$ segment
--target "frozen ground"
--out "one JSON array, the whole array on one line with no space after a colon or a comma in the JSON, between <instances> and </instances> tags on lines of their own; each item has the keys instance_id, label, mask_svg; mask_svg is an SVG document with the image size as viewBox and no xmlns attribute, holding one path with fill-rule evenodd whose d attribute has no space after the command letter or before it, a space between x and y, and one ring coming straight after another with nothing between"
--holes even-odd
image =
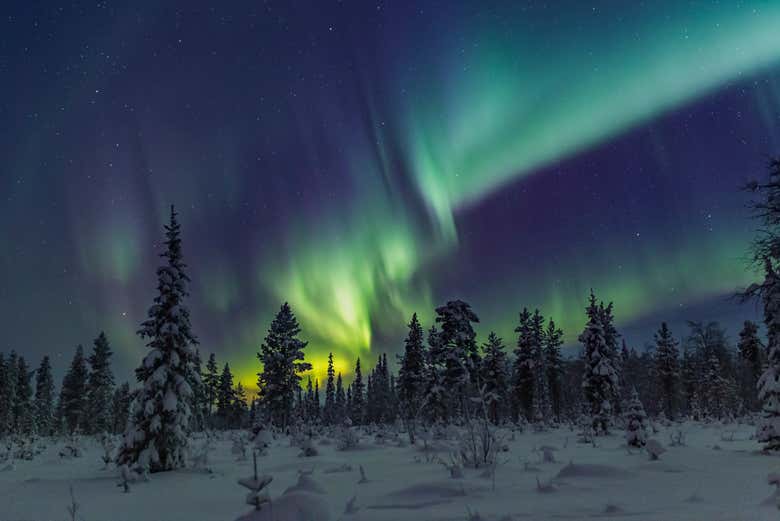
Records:
<instances>
[{"instance_id":1,"label":"frozen ground","mask_svg":"<svg viewBox=\"0 0 780 521\"><path fill-rule=\"evenodd\" d=\"M286 438L275 440L267 455L259 459L261 473L271 474L274 479L268 489L280 515L284 508L326 505L330 512L313 512L310 521L345 520L407 521L432 520L505 520L599 519L660 521L777 520L780 515L774 504L766 475L780 470L780 457L758 454L756 442L749 439L754 427L687 424L662 429L655 435L669 450L652 463L643 452L628 453L619 434L598 440L599 447L577 443L575 432L565 429L541 433L517 433L502 456L494 484L481 470L465 469L463 479L452 479L444 466L416 447L398 447L394 441L377 445L373 436L363 435L359 448L342 452L326 437L315 442L318 455L303 459ZM80 507L77 519L87 521L233 521L252 509L244 504L245 490L237 485L237 479L251 475L251 459L237 462L228 433L217 443L209 461L212 472L190 470L152 475L151 481L132 485L129 494L117 486L116 469L103 470L100 445L86 442L84 457L61 461L57 454L63 443L52 444L33 461L17 461L14 468L0 471L0 521L66 521L71 484ZM298 472L312 470L311 478L324 493L308 491L280 495L298 481ZM686 447L669 447L669 434L679 428L686 433ZM535 447L554 446L556 463L544 463ZM355 513L345 514L345 504L355 495ZM361 464L369 481L359 484ZM446 462L446 451L438 454Z\"/></svg>"}]
</instances>

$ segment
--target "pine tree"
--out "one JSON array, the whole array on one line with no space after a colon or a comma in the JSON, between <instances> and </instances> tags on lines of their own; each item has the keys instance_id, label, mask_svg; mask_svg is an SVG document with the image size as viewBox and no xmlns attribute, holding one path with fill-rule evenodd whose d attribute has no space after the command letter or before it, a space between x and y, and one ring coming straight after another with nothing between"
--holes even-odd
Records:
<instances>
[{"instance_id":1,"label":"pine tree","mask_svg":"<svg viewBox=\"0 0 780 521\"><path fill-rule=\"evenodd\" d=\"M110 431L111 427L110 408L114 390L114 380L110 365L110 358L112 354L108 340L104 332L101 332L94 342L93 352L88 359L91 368L87 384L87 414L85 424L85 433L90 434L96 434Z\"/></svg>"},{"instance_id":2,"label":"pine tree","mask_svg":"<svg viewBox=\"0 0 780 521\"><path fill-rule=\"evenodd\" d=\"M353 382L351 386L351 400L350 419L354 425L362 425L363 423L365 412L365 396L364 385L362 380L362 376L360 358L358 357L356 361L354 376Z\"/></svg>"},{"instance_id":3,"label":"pine tree","mask_svg":"<svg viewBox=\"0 0 780 521\"><path fill-rule=\"evenodd\" d=\"M124 432L128 421L132 399L129 383L126 382L116 388L112 397L111 410L111 433L118 434Z\"/></svg>"},{"instance_id":4,"label":"pine tree","mask_svg":"<svg viewBox=\"0 0 780 521\"><path fill-rule=\"evenodd\" d=\"M509 390L508 361L502 339L491 331L488 336L487 342L483 345L483 357L481 370L488 417L493 424L499 424L503 418L505 411L503 405Z\"/></svg>"},{"instance_id":5,"label":"pine tree","mask_svg":"<svg viewBox=\"0 0 780 521\"><path fill-rule=\"evenodd\" d=\"M420 411L426 390L425 373L425 359L426 355L423 340L423 330L414 312L408 325L408 332L405 342L404 352L400 359L397 387L398 399L402 418L410 429L410 423L416 419ZM410 432L410 438L414 438L414 432Z\"/></svg>"},{"instance_id":6,"label":"pine tree","mask_svg":"<svg viewBox=\"0 0 780 521\"><path fill-rule=\"evenodd\" d=\"M544 351L546 375L550 396L552 411L555 417L560 419L562 411L562 391L561 386L563 371L563 363L560 349L563 343L563 331L556 326L551 318L544 333Z\"/></svg>"},{"instance_id":7,"label":"pine tree","mask_svg":"<svg viewBox=\"0 0 780 521\"><path fill-rule=\"evenodd\" d=\"M194 346L198 343L191 329L189 312L185 304L189 279L185 272L186 266L183 261L179 223L172 205L169 224L165 226L166 238L166 251L160 255L166 260L157 270L158 294L148 312L148 319L142 323L138 335L145 340L150 350L136 370L136 376L142 387L129 420L118 459L119 464L148 468L150 472L167 471L185 466L190 425L193 391L190 384L200 378L193 370Z\"/></svg>"},{"instance_id":8,"label":"pine tree","mask_svg":"<svg viewBox=\"0 0 780 521\"><path fill-rule=\"evenodd\" d=\"M77 348L69 369L64 378L61 388L58 409L59 415L62 420L67 433L71 433L83 430L87 412L87 381L89 373L86 361L83 352L83 348L80 344Z\"/></svg>"},{"instance_id":9,"label":"pine tree","mask_svg":"<svg viewBox=\"0 0 780 521\"><path fill-rule=\"evenodd\" d=\"M32 374L23 356L18 356L16 396L14 404L14 431L21 434L33 434L35 431L35 426L33 406L33 389L31 383Z\"/></svg>"},{"instance_id":10,"label":"pine tree","mask_svg":"<svg viewBox=\"0 0 780 521\"><path fill-rule=\"evenodd\" d=\"M218 420L218 424L223 428L231 428L233 417L233 403L235 398L233 382L233 377L228 363L226 363L220 376L219 381L219 386L217 396L217 406L216 413Z\"/></svg>"},{"instance_id":11,"label":"pine tree","mask_svg":"<svg viewBox=\"0 0 780 521\"><path fill-rule=\"evenodd\" d=\"M300 374L311 369L311 364L304 361L304 348L308 343L297 338L301 330L289 305L285 302L271 324L257 357L263 365L262 373L258 373L258 383L260 400L268 411L274 424L283 428L290 424L295 390L300 386Z\"/></svg>"},{"instance_id":12,"label":"pine tree","mask_svg":"<svg viewBox=\"0 0 780 521\"><path fill-rule=\"evenodd\" d=\"M534 415L534 394L535 382L534 368L536 355L532 327L532 316L528 309L524 307L519 316L519 325L514 329L518 335L517 346L514 351L515 355L512 378L512 388L514 407L514 416L516 420L520 414L528 421L533 421Z\"/></svg>"},{"instance_id":13,"label":"pine tree","mask_svg":"<svg viewBox=\"0 0 780 521\"><path fill-rule=\"evenodd\" d=\"M323 420L326 425L330 425L334 424L336 415L335 410L336 389L335 388L335 372L333 362L333 352L329 353L327 371L327 380L323 413Z\"/></svg>"},{"instance_id":14,"label":"pine tree","mask_svg":"<svg viewBox=\"0 0 780 521\"><path fill-rule=\"evenodd\" d=\"M206 372L204 373L202 378L205 390L208 411L209 424L214 411L214 406L216 402L219 385L219 371L216 359L215 354L211 353L206 365Z\"/></svg>"},{"instance_id":15,"label":"pine tree","mask_svg":"<svg viewBox=\"0 0 780 521\"><path fill-rule=\"evenodd\" d=\"M658 379L657 387L660 392L660 398L665 415L671 419L675 418L677 410L677 401L680 370L678 345L667 325L664 321L655 335L655 373Z\"/></svg>"},{"instance_id":16,"label":"pine tree","mask_svg":"<svg viewBox=\"0 0 780 521\"><path fill-rule=\"evenodd\" d=\"M603 315L596 303L595 295L591 292L589 305L586 310L588 321L583 332L578 339L583 345L584 351L585 371L582 384L585 400L588 406L588 412L592 419L592 426L595 433L608 433L612 408L611 404L617 395L618 385L618 376L612 364L609 351L604 336Z\"/></svg>"},{"instance_id":17,"label":"pine tree","mask_svg":"<svg viewBox=\"0 0 780 521\"><path fill-rule=\"evenodd\" d=\"M44 355L36 374L35 403L34 401L36 431L41 435L48 436L53 434L54 426L54 384L49 357Z\"/></svg>"},{"instance_id":18,"label":"pine tree","mask_svg":"<svg viewBox=\"0 0 780 521\"><path fill-rule=\"evenodd\" d=\"M742 330L739 335L738 352L743 367L742 371L741 384L742 395L746 405L752 411L758 410L760 406L756 392L758 381L761 375L764 363L764 348L758 336L758 327L753 321L745 321Z\"/></svg>"},{"instance_id":19,"label":"pine tree","mask_svg":"<svg viewBox=\"0 0 780 521\"><path fill-rule=\"evenodd\" d=\"M626 441L629 446L642 447L646 444L648 435L647 422L647 416L636 389L632 389L632 395L626 413Z\"/></svg>"}]
</instances>

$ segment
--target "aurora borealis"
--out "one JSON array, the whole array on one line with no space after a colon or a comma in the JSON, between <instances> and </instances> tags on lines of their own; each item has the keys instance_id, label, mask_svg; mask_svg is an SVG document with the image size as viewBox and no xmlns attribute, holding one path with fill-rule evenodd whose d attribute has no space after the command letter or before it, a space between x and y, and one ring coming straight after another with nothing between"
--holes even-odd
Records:
<instances>
[{"instance_id":1,"label":"aurora borealis","mask_svg":"<svg viewBox=\"0 0 780 521\"><path fill-rule=\"evenodd\" d=\"M309 358L321 374L330 350L345 373L355 357L400 350L406 321L415 310L429 326L434 305L454 297L469 301L481 319L481 337L493 328L511 344L518 309L535 306L562 325L571 343L583 324L583 308L589 287L616 305L617 323L629 342L640 348L663 319L680 335L685 319L719 320L732 327L756 311L726 298L753 279L743 261L753 227L737 187L762 173L767 157L780 151L780 2L725 2L345 2L245 2L216 7L196 2L136 2L129 7L103 2L56 7L3 4L0 20L0 227L3 238L0 269L0 352L16 348L32 357L59 351L54 368L63 368L76 343L87 344L104 328L128 377L144 349L135 332L152 298L162 224L169 203L179 208L190 275L193 325L202 349L233 365L244 383L255 384L256 353L275 310L287 299L301 322Z\"/></svg>"}]
</instances>

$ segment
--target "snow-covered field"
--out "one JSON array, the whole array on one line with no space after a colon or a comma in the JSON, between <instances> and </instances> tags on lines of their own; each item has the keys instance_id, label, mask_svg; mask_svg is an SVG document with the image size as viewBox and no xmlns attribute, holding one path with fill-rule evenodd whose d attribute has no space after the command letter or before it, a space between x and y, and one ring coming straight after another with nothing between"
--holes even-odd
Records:
<instances>
[{"instance_id":1,"label":"snow-covered field","mask_svg":"<svg viewBox=\"0 0 780 521\"><path fill-rule=\"evenodd\" d=\"M275 439L267 455L259 458L260 472L274 476L269 492L278 515L287 507L327 505L329 512L315 511L310 521L343 520L470 520L623 519L656 521L775 520L780 518L766 475L780 470L780 457L759 454L757 443L749 439L755 428L745 425L700 425L691 423L663 428L653 437L668 447L659 461L650 461L645 452L627 451L621 433L598 439L598 447L577 442L577 434L567 429L536 433L506 433L508 450L502 453L494 481L483 470L465 469L463 479L452 479L447 468L419 447L399 446L395 440L378 445L373 436L363 435L358 449L338 451L334 441L325 437L315 441L318 456L301 458L287 438ZM148 482L134 483L127 494L117 484L117 470L104 470L98 442L85 443L84 457L62 460L57 455L63 444L52 444L32 461L16 461L13 467L0 471L0 521L69 521L70 485L80 506L76 518L85 521L233 521L252 509L243 502L247 491L236 484L239 478L252 476L252 460L237 461L227 432L209 457L210 471L190 470L154 474ZM284 491L298 482L300 471L312 471L310 477L323 493L309 490L283 496ZM670 434L681 429L686 435L686 446L669 446ZM555 447L555 462L542 462L541 446ZM354 512L345 514L345 505L354 496ZM448 462L446 449L437 455ZM368 481L361 483L360 465ZM444 450L444 442L432 442ZM257 519L287 519L279 516Z\"/></svg>"}]
</instances>

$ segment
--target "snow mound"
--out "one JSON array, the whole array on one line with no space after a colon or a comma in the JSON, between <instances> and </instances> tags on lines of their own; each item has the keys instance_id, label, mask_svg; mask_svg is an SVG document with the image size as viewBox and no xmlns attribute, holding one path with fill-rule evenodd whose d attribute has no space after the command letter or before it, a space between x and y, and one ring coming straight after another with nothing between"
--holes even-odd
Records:
<instances>
[{"instance_id":1,"label":"snow mound","mask_svg":"<svg viewBox=\"0 0 780 521\"><path fill-rule=\"evenodd\" d=\"M325 494L325 490L314 480L307 474L300 474L296 485L289 487L285 490L283 495L291 494L297 492L303 492L311 494Z\"/></svg>"},{"instance_id":2,"label":"snow mound","mask_svg":"<svg viewBox=\"0 0 780 521\"><path fill-rule=\"evenodd\" d=\"M578 464L570 463L562 468L557 475L555 479L578 478L620 479L633 477L632 473L627 471L610 465L590 464Z\"/></svg>"},{"instance_id":3,"label":"snow mound","mask_svg":"<svg viewBox=\"0 0 780 521\"><path fill-rule=\"evenodd\" d=\"M695 492L683 501L687 503L703 503L706 501L697 493L699 492Z\"/></svg>"},{"instance_id":4,"label":"snow mound","mask_svg":"<svg viewBox=\"0 0 780 521\"><path fill-rule=\"evenodd\" d=\"M464 495L463 488L459 483L454 483L449 482L433 482L417 484L389 493L388 496L396 498L411 499L420 500L459 497Z\"/></svg>"},{"instance_id":5,"label":"snow mound","mask_svg":"<svg viewBox=\"0 0 780 521\"><path fill-rule=\"evenodd\" d=\"M330 521L331 517L326 501L320 495L299 491L294 491L289 493L285 493L260 511L251 511L235 521Z\"/></svg>"},{"instance_id":6,"label":"snow mound","mask_svg":"<svg viewBox=\"0 0 780 521\"><path fill-rule=\"evenodd\" d=\"M324 470L323 473L326 474L342 473L347 472L351 472L353 469L351 465L345 463L341 465L337 466L330 467Z\"/></svg>"}]
</instances>

